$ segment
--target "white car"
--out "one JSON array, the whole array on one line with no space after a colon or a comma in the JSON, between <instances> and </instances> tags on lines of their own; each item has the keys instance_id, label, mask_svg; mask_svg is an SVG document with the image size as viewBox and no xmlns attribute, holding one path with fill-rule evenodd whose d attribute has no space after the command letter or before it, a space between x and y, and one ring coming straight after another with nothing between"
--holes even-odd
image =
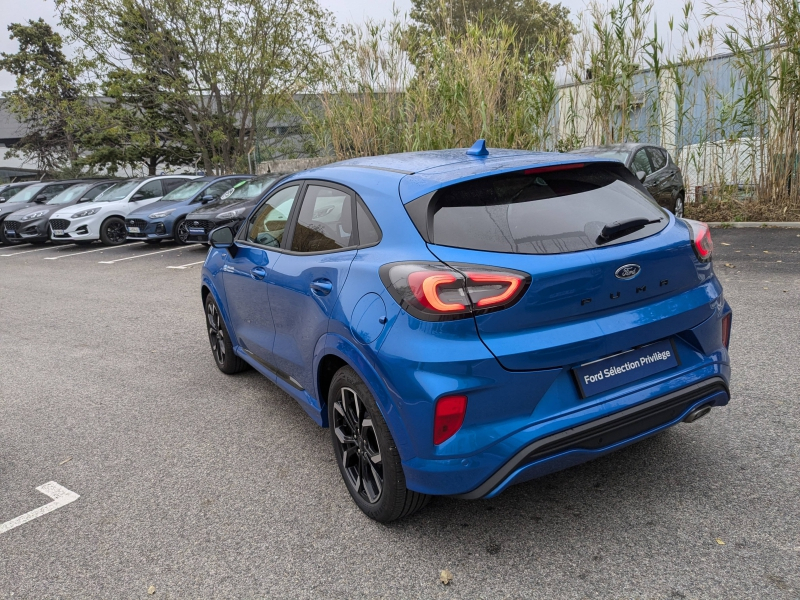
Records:
<instances>
[{"instance_id":1,"label":"white car","mask_svg":"<svg viewBox=\"0 0 800 600\"><path fill-rule=\"evenodd\" d=\"M54 213L49 220L50 238L55 242L90 243L98 239L105 245L119 245L126 241L127 233L124 219L132 211L157 201L166 194L197 176L185 175L168 175L126 180L119 182L99 195L90 203L65 208Z\"/></svg>"}]
</instances>

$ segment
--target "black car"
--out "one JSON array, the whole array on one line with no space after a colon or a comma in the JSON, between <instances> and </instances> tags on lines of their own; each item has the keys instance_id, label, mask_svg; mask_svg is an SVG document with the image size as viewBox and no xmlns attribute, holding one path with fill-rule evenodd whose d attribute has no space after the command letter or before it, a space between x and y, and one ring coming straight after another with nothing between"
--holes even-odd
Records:
<instances>
[{"instance_id":1,"label":"black car","mask_svg":"<svg viewBox=\"0 0 800 600\"><path fill-rule=\"evenodd\" d=\"M16 243L6 237L4 223L5 219L11 214L25 208L27 204L44 204L54 197L68 188L86 180L72 180L49 182L39 182L26 187L3 203L0 207L0 245L8 245Z\"/></svg>"},{"instance_id":2,"label":"black car","mask_svg":"<svg viewBox=\"0 0 800 600\"><path fill-rule=\"evenodd\" d=\"M264 195L284 175L270 174L257 177L241 183L227 193L222 196L220 200L209 203L188 214L185 219L188 230L187 242L200 243L208 243L208 235L213 229L225 225L237 230L241 224L247 217L252 209Z\"/></svg>"},{"instance_id":3,"label":"black car","mask_svg":"<svg viewBox=\"0 0 800 600\"><path fill-rule=\"evenodd\" d=\"M45 243L49 238L48 221L51 215L61 208L79 203L90 202L102 192L119 180L91 180L75 184L53 197L44 204L25 204L24 207L8 215L1 226L6 243L31 243L38 244Z\"/></svg>"},{"instance_id":4,"label":"black car","mask_svg":"<svg viewBox=\"0 0 800 600\"><path fill-rule=\"evenodd\" d=\"M38 182L32 181L28 181L26 182L0 184L0 203L4 203L23 189Z\"/></svg>"},{"instance_id":5,"label":"black car","mask_svg":"<svg viewBox=\"0 0 800 600\"><path fill-rule=\"evenodd\" d=\"M684 183L681 172L665 148L649 144L637 143L618 144L587 147L572 151L570 153L590 155L594 157L613 159L624 163L627 168L639 178L659 205L671 211L677 217L682 217L684 212L685 192Z\"/></svg>"}]
</instances>

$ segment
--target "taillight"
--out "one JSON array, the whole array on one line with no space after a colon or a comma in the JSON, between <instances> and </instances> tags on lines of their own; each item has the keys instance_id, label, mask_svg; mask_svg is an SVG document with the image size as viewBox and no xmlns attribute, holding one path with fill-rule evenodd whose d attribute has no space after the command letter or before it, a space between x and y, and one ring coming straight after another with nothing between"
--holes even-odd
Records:
<instances>
[{"instance_id":1,"label":"taillight","mask_svg":"<svg viewBox=\"0 0 800 600\"><path fill-rule=\"evenodd\" d=\"M467 405L467 397L462 395L443 396L437 400L435 408L433 441L435 445L441 444L452 436L459 430L463 423Z\"/></svg>"},{"instance_id":2,"label":"taillight","mask_svg":"<svg viewBox=\"0 0 800 600\"><path fill-rule=\"evenodd\" d=\"M402 308L417 318L429 321L449 320L463 318L509 307L519 299L530 281L530 275L521 272L484 266L456 264L449 266L442 263L394 263L385 265L379 270L383 283Z\"/></svg>"},{"instance_id":3,"label":"taillight","mask_svg":"<svg viewBox=\"0 0 800 600\"><path fill-rule=\"evenodd\" d=\"M732 314L729 313L723 317L721 325L722 325L722 343L725 348L729 348L732 318Z\"/></svg>"},{"instance_id":4,"label":"taillight","mask_svg":"<svg viewBox=\"0 0 800 600\"><path fill-rule=\"evenodd\" d=\"M706 263L712 259L713 245L709 226L705 223L693 220L685 219L683 220L689 227L693 248L699 260Z\"/></svg>"}]
</instances>

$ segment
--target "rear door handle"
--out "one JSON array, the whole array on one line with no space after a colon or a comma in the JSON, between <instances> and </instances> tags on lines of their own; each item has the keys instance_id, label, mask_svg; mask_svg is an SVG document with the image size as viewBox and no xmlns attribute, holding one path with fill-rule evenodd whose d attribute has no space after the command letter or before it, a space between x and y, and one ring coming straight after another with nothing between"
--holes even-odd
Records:
<instances>
[{"instance_id":1,"label":"rear door handle","mask_svg":"<svg viewBox=\"0 0 800 600\"><path fill-rule=\"evenodd\" d=\"M333 288L332 282L327 279L318 279L311 282L310 287L313 292L318 295L326 295L330 294Z\"/></svg>"},{"instance_id":2,"label":"rear door handle","mask_svg":"<svg viewBox=\"0 0 800 600\"><path fill-rule=\"evenodd\" d=\"M265 278L266 274L266 270L261 267L255 267L250 270L251 275L254 279L261 280Z\"/></svg>"}]
</instances>

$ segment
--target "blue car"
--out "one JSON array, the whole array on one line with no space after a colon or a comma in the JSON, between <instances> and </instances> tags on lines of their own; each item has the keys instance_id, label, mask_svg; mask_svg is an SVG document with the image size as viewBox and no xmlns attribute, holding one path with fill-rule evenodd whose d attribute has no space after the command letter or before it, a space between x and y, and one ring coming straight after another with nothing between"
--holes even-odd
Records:
<instances>
[{"instance_id":1,"label":"blue car","mask_svg":"<svg viewBox=\"0 0 800 600\"><path fill-rule=\"evenodd\" d=\"M231 175L229 176L211 176L193 179L168 193L157 202L148 205L129 214L125 220L127 239L143 241L155 244L167 239L172 239L179 244L189 244L189 233L185 218L187 214L195 210L200 206L217 200L231 192L236 185L254 176L248 175Z\"/></svg>"},{"instance_id":2,"label":"blue car","mask_svg":"<svg viewBox=\"0 0 800 600\"><path fill-rule=\"evenodd\" d=\"M201 291L212 354L220 371L230 374L252 367L298 401L316 423L330 429L334 455L346 487L356 504L370 517L384 523L419 510L436 494L472 499L494 497L509 486L599 457L681 422L692 422L729 401L731 311L713 269L711 232L704 223L678 219L658 205L632 173L620 163L586 156L487 149L481 140L471 149L423 152L354 159L292 175L271 189L238 231L223 226L210 233L211 248L202 270Z\"/></svg>"}]
</instances>

